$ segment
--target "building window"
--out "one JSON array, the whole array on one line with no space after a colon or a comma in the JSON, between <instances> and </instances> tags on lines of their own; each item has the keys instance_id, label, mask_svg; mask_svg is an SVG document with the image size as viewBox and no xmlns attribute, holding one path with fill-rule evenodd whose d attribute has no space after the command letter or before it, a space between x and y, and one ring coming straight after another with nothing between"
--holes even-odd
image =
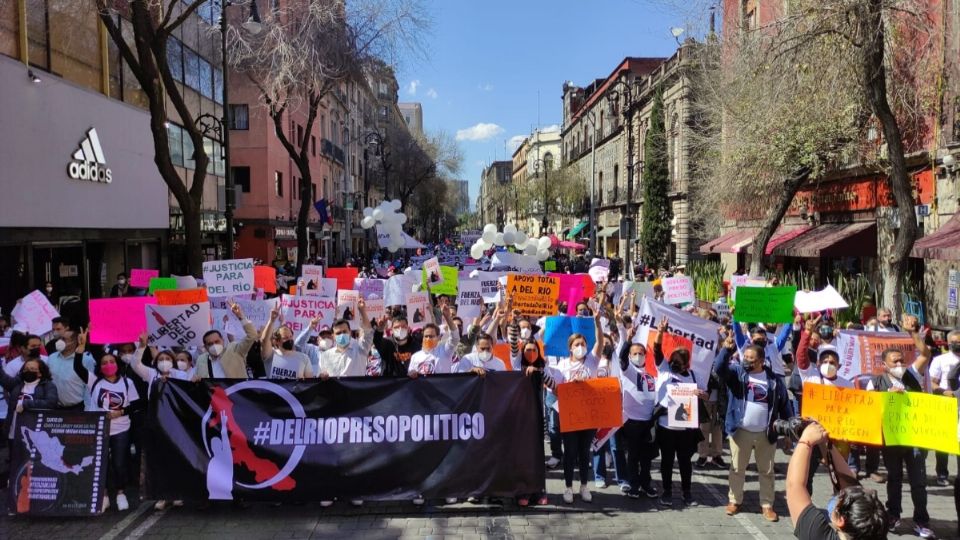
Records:
<instances>
[{"instance_id":1,"label":"building window","mask_svg":"<svg viewBox=\"0 0 960 540\"><path fill-rule=\"evenodd\" d=\"M612 193L611 202L615 201L618 195L619 179L619 168L618 164L615 164L613 170Z\"/></svg>"},{"instance_id":2,"label":"building window","mask_svg":"<svg viewBox=\"0 0 960 540\"><path fill-rule=\"evenodd\" d=\"M278 197L283 197L283 174L277 170L275 173L275 195Z\"/></svg>"},{"instance_id":3,"label":"building window","mask_svg":"<svg viewBox=\"0 0 960 540\"><path fill-rule=\"evenodd\" d=\"M183 140L183 131L181 127L172 123L168 123L167 131L168 137L168 142L172 164L179 166L184 166Z\"/></svg>"},{"instance_id":4,"label":"building window","mask_svg":"<svg viewBox=\"0 0 960 540\"><path fill-rule=\"evenodd\" d=\"M184 73L182 60L183 54L183 48L180 41L171 37L167 43L167 61L171 71L172 76L179 82L183 82Z\"/></svg>"},{"instance_id":5,"label":"building window","mask_svg":"<svg viewBox=\"0 0 960 540\"><path fill-rule=\"evenodd\" d=\"M200 59L196 52L193 51L186 47L183 47L184 57L184 83L191 88L198 90L200 87Z\"/></svg>"},{"instance_id":6,"label":"building window","mask_svg":"<svg viewBox=\"0 0 960 540\"><path fill-rule=\"evenodd\" d=\"M223 96L223 74L222 70L218 68L213 68L213 99L215 103L222 104Z\"/></svg>"},{"instance_id":7,"label":"building window","mask_svg":"<svg viewBox=\"0 0 960 540\"><path fill-rule=\"evenodd\" d=\"M231 167L231 172L235 186L243 193L250 193L250 168L245 166L238 166L236 167Z\"/></svg>"},{"instance_id":8,"label":"building window","mask_svg":"<svg viewBox=\"0 0 960 540\"><path fill-rule=\"evenodd\" d=\"M247 104L231 104L229 107L229 118L228 116L229 129L236 130L249 130L249 110Z\"/></svg>"},{"instance_id":9,"label":"building window","mask_svg":"<svg viewBox=\"0 0 960 540\"><path fill-rule=\"evenodd\" d=\"M678 115L674 114L673 119L671 123L670 140L671 177L674 182L678 182L680 178L680 163L681 159L679 125L679 119Z\"/></svg>"},{"instance_id":10,"label":"building window","mask_svg":"<svg viewBox=\"0 0 960 540\"><path fill-rule=\"evenodd\" d=\"M544 154L543 161L544 169L548 171L553 170L553 165L554 159L552 153L548 152Z\"/></svg>"},{"instance_id":11,"label":"building window","mask_svg":"<svg viewBox=\"0 0 960 540\"><path fill-rule=\"evenodd\" d=\"M759 23L758 6L758 0L742 0L742 28L745 30L753 30L757 28Z\"/></svg>"}]
</instances>

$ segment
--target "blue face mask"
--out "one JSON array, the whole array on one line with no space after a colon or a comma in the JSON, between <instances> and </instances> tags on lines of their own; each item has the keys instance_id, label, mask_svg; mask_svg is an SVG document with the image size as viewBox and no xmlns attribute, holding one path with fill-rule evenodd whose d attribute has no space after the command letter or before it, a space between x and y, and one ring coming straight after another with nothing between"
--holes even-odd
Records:
<instances>
[{"instance_id":1,"label":"blue face mask","mask_svg":"<svg viewBox=\"0 0 960 540\"><path fill-rule=\"evenodd\" d=\"M828 519L832 520L832 515L833 515L838 501L838 497L834 494L828 502L826 507Z\"/></svg>"},{"instance_id":2,"label":"blue face mask","mask_svg":"<svg viewBox=\"0 0 960 540\"><path fill-rule=\"evenodd\" d=\"M335 336L335 342L338 347L345 347L350 344L351 337L349 333L343 333Z\"/></svg>"}]
</instances>

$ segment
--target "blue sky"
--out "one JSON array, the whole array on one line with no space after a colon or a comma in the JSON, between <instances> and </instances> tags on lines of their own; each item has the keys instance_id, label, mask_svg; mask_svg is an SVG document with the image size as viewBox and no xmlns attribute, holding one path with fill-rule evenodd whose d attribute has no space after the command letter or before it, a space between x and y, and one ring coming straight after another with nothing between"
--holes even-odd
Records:
<instances>
[{"instance_id":1,"label":"blue sky","mask_svg":"<svg viewBox=\"0 0 960 540\"><path fill-rule=\"evenodd\" d=\"M625 56L670 56L677 46L669 28L684 25L684 16L665 7L664 1L620 0L425 0L435 19L432 33L425 41L425 57L405 60L399 67L400 101L421 101L426 131L442 130L459 137L465 160L461 177L469 181L472 205L475 200L484 163L510 158L513 148L504 148L510 137L528 135L538 122L538 91L540 126L562 123L561 87L567 79L582 87L596 78L607 76Z\"/></svg>"}]
</instances>

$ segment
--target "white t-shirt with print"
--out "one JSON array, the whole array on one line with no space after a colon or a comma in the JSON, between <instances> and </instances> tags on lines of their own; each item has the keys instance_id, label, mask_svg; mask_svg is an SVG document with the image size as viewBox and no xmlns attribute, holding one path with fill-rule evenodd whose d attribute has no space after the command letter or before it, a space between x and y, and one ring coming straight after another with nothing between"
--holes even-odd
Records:
<instances>
[{"instance_id":1,"label":"white t-shirt with print","mask_svg":"<svg viewBox=\"0 0 960 540\"><path fill-rule=\"evenodd\" d=\"M767 373L765 371L758 373L749 373L746 391L744 416L740 427L745 430L756 433L765 431L767 427L770 404L770 393Z\"/></svg>"},{"instance_id":2,"label":"white t-shirt with print","mask_svg":"<svg viewBox=\"0 0 960 540\"><path fill-rule=\"evenodd\" d=\"M312 375L309 358L303 353L295 351L283 351L275 350L271 360L265 368L267 379L302 379Z\"/></svg>"},{"instance_id":3,"label":"white t-shirt with print","mask_svg":"<svg viewBox=\"0 0 960 540\"><path fill-rule=\"evenodd\" d=\"M93 373L89 373L87 384L91 398L86 410L91 411L106 411L121 410L140 398L133 381L121 376L114 383L102 378L98 379ZM131 424L130 416L123 415L110 420L110 436L129 431Z\"/></svg>"}]
</instances>

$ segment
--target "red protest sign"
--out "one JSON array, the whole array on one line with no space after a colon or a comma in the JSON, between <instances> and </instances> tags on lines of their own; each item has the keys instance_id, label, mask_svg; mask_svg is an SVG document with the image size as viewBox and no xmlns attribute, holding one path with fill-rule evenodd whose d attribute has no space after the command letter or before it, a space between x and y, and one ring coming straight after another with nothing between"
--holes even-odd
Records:
<instances>
[{"instance_id":1,"label":"red protest sign","mask_svg":"<svg viewBox=\"0 0 960 540\"><path fill-rule=\"evenodd\" d=\"M693 351L693 342L689 339L675 334L665 333L664 337L661 344L664 356L664 362L668 361L673 351L679 348L684 348L688 351ZM648 342L646 345L645 369L647 373L656 378L658 374L654 356L654 342L657 335L657 331L652 331L648 333Z\"/></svg>"},{"instance_id":2,"label":"red protest sign","mask_svg":"<svg viewBox=\"0 0 960 540\"><path fill-rule=\"evenodd\" d=\"M255 288L261 289L265 292L274 294L277 292L276 287L276 269L271 266L254 266L254 284Z\"/></svg>"},{"instance_id":3,"label":"red protest sign","mask_svg":"<svg viewBox=\"0 0 960 540\"><path fill-rule=\"evenodd\" d=\"M326 277L329 279L336 279L337 283L337 290L354 290L354 281L358 276L359 272L357 268L351 267L342 267L340 268L326 268Z\"/></svg>"},{"instance_id":4,"label":"red protest sign","mask_svg":"<svg viewBox=\"0 0 960 540\"><path fill-rule=\"evenodd\" d=\"M154 293L157 305L181 305L208 302L207 289L202 287L201 288L177 290L158 290Z\"/></svg>"}]
</instances>

